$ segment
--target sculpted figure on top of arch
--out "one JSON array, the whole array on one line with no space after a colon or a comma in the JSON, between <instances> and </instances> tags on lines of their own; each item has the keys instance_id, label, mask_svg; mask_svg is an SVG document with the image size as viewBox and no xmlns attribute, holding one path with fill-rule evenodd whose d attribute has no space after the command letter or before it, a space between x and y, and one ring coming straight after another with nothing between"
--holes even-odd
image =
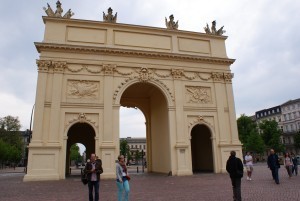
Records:
<instances>
[{"instance_id":1,"label":"sculpted figure on top of arch","mask_svg":"<svg viewBox=\"0 0 300 201\"><path fill-rule=\"evenodd\" d=\"M169 22L166 17L165 20L165 21L167 29L171 29L176 30L178 29L178 20L176 23L174 20L174 16L172 15L169 16Z\"/></svg>"},{"instance_id":2,"label":"sculpted figure on top of arch","mask_svg":"<svg viewBox=\"0 0 300 201\"><path fill-rule=\"evenodd\" d=\"M51 7L47 2L47 6L49 7L45 8L45 7L43 8L45 11L47 15L47 16L52 17L67 18L67 19L71 18L74 14L71 10L70 8L67 12L66 12L64 16L62 16L63 10L61 6L62 5L59 0L56 2L57 8L55 12L54 12Z\"/></svg>"},{"instance_id":3,"label":"sculpted figure on top of arch","mask_svg":"<svg viewBox=\"0 0 300 201\"><path fill-rule=\"evenodd\" d=\"M222 26L218 31L216 28L216 21L213 21L212 24L211 30L208 24L207 23L206 27L204 27L205 32L208 34L219 35L224 35L222 34L226 32L227 31L223 30L224 26Z\"/></svg>"},{"instance_id":4,"label":"sculpted figure on top of arch","mask_svg":"<svg viewBox=\"0 0 300 201\"><path fill-rule=\"evenodd\" d=\"M103 11L103 21L106 22L116 23L117 19L117 12L114 16L113 13L113 8L112 10L110 6L108 9L108 14L105 14Z\"/></svg>"}]
</instances>

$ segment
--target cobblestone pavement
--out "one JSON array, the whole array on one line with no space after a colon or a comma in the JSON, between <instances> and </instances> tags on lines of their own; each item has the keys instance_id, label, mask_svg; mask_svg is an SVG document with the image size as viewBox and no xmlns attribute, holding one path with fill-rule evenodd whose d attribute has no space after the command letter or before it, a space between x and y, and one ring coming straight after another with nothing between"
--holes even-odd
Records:
<instances>
[{"instance_id":1,"label":"cobblestone pavement","mask_svg":"<svg viewBox=\"0 0 300 201\"><path fill-rule=\"evenodd\" d=\"M232 192L230 180L228 174L197 174L192 176L176 177L178 176L169 177L165 175L157 174L132 174L130 184L131 189L130 198L131 201L207 201L226 201L232 200ZM55 181L31 182L22 182L24 174L22 170L18 171L7 171L0 170L0 200L3 201L78 201L88 200L88 188L82 184L79 177L71 177L65 180ZM242 196L243 200L256 201L283 201L300 200L300 176L295 176L290 179L288 177L285 168L280 167L280 184L276 185L272 178L270 171L265 164L259 164L254 167L253 177L253 181L247 181L245 175L242 181ZM111 180L101 180L100 187L100 201L112 201L116 200L116 193L117 189L115 181Z\"/></svg>"}]
</instances>

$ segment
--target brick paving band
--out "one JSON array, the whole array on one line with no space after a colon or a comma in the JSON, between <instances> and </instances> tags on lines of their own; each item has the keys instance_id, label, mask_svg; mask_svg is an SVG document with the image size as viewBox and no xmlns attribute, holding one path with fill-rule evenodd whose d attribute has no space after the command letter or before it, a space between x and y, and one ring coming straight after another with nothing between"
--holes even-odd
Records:
<instances>
[{"instance_id":1,"label":"brick paving band","mask_svg":"<svg viewBox=\"0 0 300 201\"><path fill-rule=\"evenodd\" d=\"M135 201L228 201L232 200L232 192L230 180L228 174L210 174L206 173L180 177L174 176L170 176L159 174L146 174L141 173L137 174L132 172L130 184L131 186L130 200ZM24 173L15 171L0 170L0 201L7 201L81 201L88 200L88 188L82 184L78 176L69 177L65 180L56 181L26 182L22 181ZM293 176L290 180L285 169L282 165L279 171L280 177L280 184L276 185L272 179L271 172L265 163L259 163L254 166L253 181L247 181L245 174L242 180L242 196L243 200L256 201L283 201L300 200L300 176ZM110 179L104 180L100 181L100 201L113 201L117 200L117 188L114 180Z\"/></svg>"}]
</instances>

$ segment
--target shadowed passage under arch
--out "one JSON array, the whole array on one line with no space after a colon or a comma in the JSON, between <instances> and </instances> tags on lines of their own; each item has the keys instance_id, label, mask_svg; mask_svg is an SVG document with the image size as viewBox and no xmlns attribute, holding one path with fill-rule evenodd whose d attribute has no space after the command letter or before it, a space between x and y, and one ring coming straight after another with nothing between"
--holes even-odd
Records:
<instances>
[{"instance_id":1,"label":"shadowed passage under arch","mask_svg":"<svg viewBox=\"0 0 300 201\"><path fill-rule=\"evenodd\" d=\"M192 167L193 173L206 172L213 172L213 155L212 150L211 133L208 127L207 126L198 124L199 125L194 126L191 132L191 141L192 161Z\"/></svg>"},{"instance_id":2,"label":"shadowed passage under arch","mask_svg":"<svg viewBox=\"0 0 300 201\"><path fill-rule=\"evenodd\" d=\"M83 144L86 148L86 156L88 159L91 153L95 153L95 132L93 127L87 123L77 123L70 127L70 128L67 135L68 136L66 152L66 175L69 175L70 161L70 148L73 144L78 143L79 143Z\"/></svg>"}]
</instances>

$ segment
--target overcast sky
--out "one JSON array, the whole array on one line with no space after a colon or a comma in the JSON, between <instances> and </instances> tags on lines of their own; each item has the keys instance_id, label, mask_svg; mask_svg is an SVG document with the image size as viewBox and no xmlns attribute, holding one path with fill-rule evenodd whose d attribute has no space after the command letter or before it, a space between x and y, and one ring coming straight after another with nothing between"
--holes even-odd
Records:
<instances>
[{"instance_id":1,"label":"overcast sky","mask_svg":"<svg viewBox=\"0 0 300 201\"><path fill-rule=\"evenodd\" d=\"M132 24L165 28L164 18L173 13L176 21L179 20L179 29L196 32L204 32L203 28L208 22L209 26L213 20L217 20L217 28L223 26L226 31L225 35L228 36L226 43L228 57L236 60L231 69L234 74L233 85L237 118L241 114L252 115L259 110L279 105L291 99L300 98L300 1L290 0L217 0L204 1L200 0L97 0L61 0L62 6L65 12L70 8L76 14L71 18L102 21L102 11L107 12L108 7L112 7L114 13L118 11L118 23ZM49 3L55 11L56 0L22 0L1 1L0 16L0 118L9 115L18 116L24 129L29 128L30 117L35 98L37 74L37 67L35 63L39 56L33 43L43 41L44 24L41 16L46 15L43 9ZM132 136L145 136L144 118L138 110L121 110L121 137Z\"/></svg>"}]
</instances>

